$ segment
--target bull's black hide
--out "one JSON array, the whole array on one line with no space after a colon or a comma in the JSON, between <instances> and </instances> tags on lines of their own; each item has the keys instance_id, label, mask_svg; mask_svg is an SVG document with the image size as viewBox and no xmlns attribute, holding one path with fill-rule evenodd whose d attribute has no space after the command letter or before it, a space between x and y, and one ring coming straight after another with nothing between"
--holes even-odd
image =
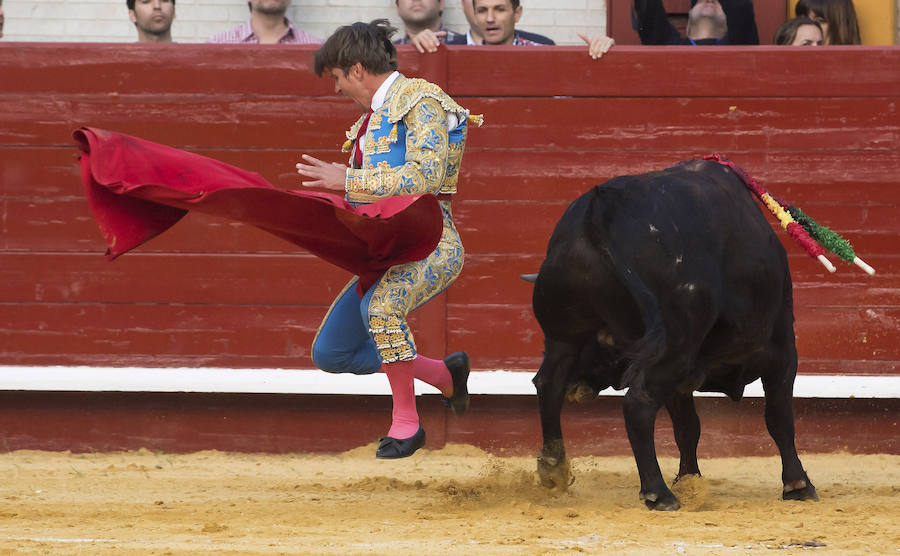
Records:
<instances>
[{"instance_id":1,"label":"bull's black hide","mask_svg":"<svg viewBox=\"0 0 900 556\"><path fill-rule=\"evenodd\" d=\"M542 481L547 487L567 488L570 478L559 420L564 398L594 396L604 388L628 389L623 401L626 428L639 470L642 498L651 509L675 510L680 504L663 479L656 458L653 435L655 417L661 405L668 408L681 457L678 475L699 474L696 453L701 428L691 395L694 390L723 392L735 400L741 399L745 385L761 377L766 396L765 423L783 458L784 499L817 499L817 495L798 458L794 444L792 389L798 363L793 329L792 286L785 250L742 181L728 168L712 161L690 161L659 172L614 178L574 200L556 226L534 286L532 309L545 335L545 358L534 380L539 401L544 443L538 462Z\"/></svg>"}]
</instances>

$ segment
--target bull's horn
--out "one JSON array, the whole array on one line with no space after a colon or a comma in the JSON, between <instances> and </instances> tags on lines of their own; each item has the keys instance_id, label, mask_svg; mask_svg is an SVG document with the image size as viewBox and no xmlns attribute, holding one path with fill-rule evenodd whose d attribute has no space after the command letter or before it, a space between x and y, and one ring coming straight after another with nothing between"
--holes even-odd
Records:
<instances>
[{"instance_id":1,"label":"bull's horn","mask_svg":"<svg viewBox=\"0 0 900 556\"><path fill-rule=\"evenodd\" d=\"M535 282L538 275L539 274L535 273L533 274L522 274L521 273L520 278L528 282L534 283Z\"/></svg>"}]
</instances>

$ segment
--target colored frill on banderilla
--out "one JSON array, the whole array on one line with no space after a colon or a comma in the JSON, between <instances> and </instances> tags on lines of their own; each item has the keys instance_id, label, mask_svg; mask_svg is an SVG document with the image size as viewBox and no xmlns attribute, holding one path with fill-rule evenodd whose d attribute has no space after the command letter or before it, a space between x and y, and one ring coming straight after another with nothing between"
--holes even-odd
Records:
<instances>
[{"instance_id":1,"label":"colored frill on banderilla","mask_svg":"<svg viewBox=\"0 0 900 556\"><path fill-rule=\"evenodd\" d=\"M772 213L791 237L812 257L820 261L829 272L835 272L836 268L825 256L826 249L847 262L857 265L870 275L874 274L875 270L856 255L850 244L837 233L815 221L798 207L790 205L768 191L752 177L739 167L718 153L704 156L704 160L711 160L730 168Z\"/></svg>"}]
</instances>

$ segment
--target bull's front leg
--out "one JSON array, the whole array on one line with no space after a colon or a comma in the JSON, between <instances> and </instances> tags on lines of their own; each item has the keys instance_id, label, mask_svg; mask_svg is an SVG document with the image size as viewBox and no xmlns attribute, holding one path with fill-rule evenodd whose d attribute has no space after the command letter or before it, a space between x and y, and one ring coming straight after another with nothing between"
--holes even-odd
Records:
<instances>
[{"instance_id":1,"label":"bull's front leg","mask_svg":"<svg viewBox=\"0 0 900 556\"><path fill-rule=\"evenodd\" d=\"M685 394L676 392L666 403L666 408L672 421L674 436L680 455L679 471L675 479L675 483L683 476L693 475L700 476L700 472L697 457L697 450L701 429L700 421L696 409L692 392Z\"/></svg>"},{"instance_id":2,"label":"bull's front leg","mask_svg":"<svg viewBox=\"0 0 900 556\"><path fill-rule=\"evenodd\" d=\"M765 420L768 431L778 447L782 463L782 478L783 486L782 499L787 500L818 500L816 489L809 479L798 457L795 445L795 430L792 406L793 376L790 380L779 378L763 377L762 381L765 394Z\"/></svg>"},{"instance_id":3,"label":"bull's front leg","mask_svg":"<svg viewBox=\"0 0 900 556\"><path fill-rule=\"evenodd\" d=\"M673 511L681 508L677 498L666 485L661 473L655 451L654 435L655 419L661 404L639 394L632 388L626 394L623 401L623 410L627 434L637 465L641 484L640 497L651 510Z\"/></svg>"},{"instance_id":4,"label":"bull's front leg","mask_svg":"<svg viewBox=\"0 0 900 556\"><path fill-rule=\"evenodd\" d=\"M568 377L577 360L579 350L578 346L557 341L545 340L545 350L544 359L540 368L533 380L537 393L543 437L543 447L537 458L537 469L542 485L547 488L565 490L575 479L571 477L569 463L566 457L561 428L561 412L567 389Z\"/></svg>"}]
</instances>

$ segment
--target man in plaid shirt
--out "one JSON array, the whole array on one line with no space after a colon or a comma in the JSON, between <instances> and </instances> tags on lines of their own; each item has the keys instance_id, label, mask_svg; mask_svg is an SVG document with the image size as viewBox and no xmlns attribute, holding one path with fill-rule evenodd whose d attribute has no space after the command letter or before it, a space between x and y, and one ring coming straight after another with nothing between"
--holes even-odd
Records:
<instances>
[{"instance_id":1,"label":"man in plaid shirt","mask_svg":"<svg viewBox=\"0 0 900 556\"><path fill-rule=\"evenodd\" d=\"M207 42L221 44L321 44L323 40L296 28L286 16L291 0L248 0L247 4L250 10L251 16L249 20L231 29L212 36Z\"/></svg>"}]
</instances>

